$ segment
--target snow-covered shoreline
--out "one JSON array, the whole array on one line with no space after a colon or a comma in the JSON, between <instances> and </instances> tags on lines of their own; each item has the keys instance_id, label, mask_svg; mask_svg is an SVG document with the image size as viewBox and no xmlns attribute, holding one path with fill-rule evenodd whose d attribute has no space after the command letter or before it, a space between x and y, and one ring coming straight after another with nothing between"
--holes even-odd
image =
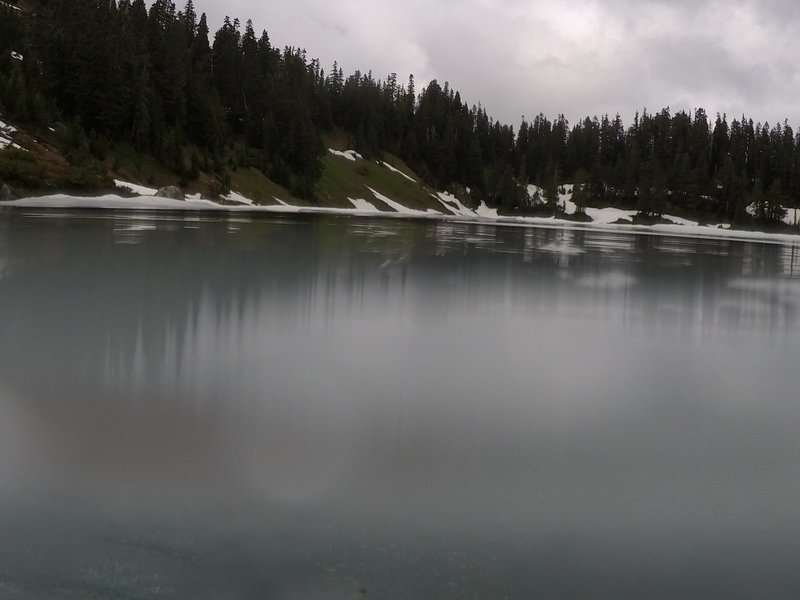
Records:
<instances>
[{"instance_id":1,"label":"snow-covered shoreline","mask_svg":"<svg viewBox=\"0 0 800 600\"><path fill-rule=\"evenodd\" d=\"M721 225L703 225L665 215L673 224L640 225L616 223L617 219L631 219L635 212L613 208L593 209L587 207L586 211L593 222L581 222L553 217L503 216L483 204L473 211L451 196L441 193L437 197L444 209L441 213L429 209L427 212L404 207L398 203L391 203L396 212L380 211L366 199L351 198L352 208L315 207L290 205L283 202L273 205L249 204L243 195L232 192L225 200L239 204L223 204L197 196L181 200L145 195L126 197L115 194L106 194L94 197L86 197L61 194L24 198L0 203L0 208L25 209L86 209L131 211L200 212L247 214L311 214L346 215L358 217L405 218L470 223L493 224L503 226L525 226L614 231L641 234L744 240L766 242L800 244L800 235L731 229ZM150 192L149 188L140 188L131 190L138 194ZM384 197L369 189L377 199L384 201ZM120 187L132 187L122 182L117 182Z\"/></svg>"}]
</instances>

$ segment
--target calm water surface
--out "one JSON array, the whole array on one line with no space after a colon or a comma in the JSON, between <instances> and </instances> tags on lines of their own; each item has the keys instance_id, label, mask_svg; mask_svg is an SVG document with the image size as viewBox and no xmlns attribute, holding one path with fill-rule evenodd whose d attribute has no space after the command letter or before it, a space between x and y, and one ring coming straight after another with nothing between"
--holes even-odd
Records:
<instances>
[{"instance_id":1,"label":"calm water surface","mask_svg":"<svg viewBox=\"0 0 800 600\"><path fill-rule=\"evenodd\" d=\"M0 598L321 598L796 598L800 591L800 246L612 232L324 217L258 219L95 213L0 212Z\"/></svg>"}]
</instances>

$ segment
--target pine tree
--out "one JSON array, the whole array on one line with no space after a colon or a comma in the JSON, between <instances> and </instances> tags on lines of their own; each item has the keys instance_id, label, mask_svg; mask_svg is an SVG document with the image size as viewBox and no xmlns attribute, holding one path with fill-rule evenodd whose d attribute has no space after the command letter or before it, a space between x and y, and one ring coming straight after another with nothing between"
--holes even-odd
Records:
<instances>
[{"instance_id":1,"label":"pine tree","mask_svg":"<svg viewBox=\"0 0 800 600\"><path fill-rule=\"evenodd\" d=\"M637 189L637 209L640 214L645 217L649 217L655 214L652 187L653 176L652 178L652 165L648 164L642 171Z\"/></svg>"},{"instance_id":2,"label":"pine tree","mask_svg":"<svg viewBox=\"0 0 800 600\"><path fill-rule=\"evenodd\" d=\"M579 169L573 178L573 184L572 201L576 207L576 214L581 215L585 214L585 209L589 199L589 180L590 182L589 174L583 169Z\"/></svg>"},{"instance_id":3,"label":"pine tree","mask_svg":"<svg viewBox=\"0 0 800 600\"><path fill-rule=\"evenodd\" d=\"M226 16L223 25L216 33L212 47L213 69L213 83L223 105L228 122L238 133L243 130L245 112L241 87L242 83L241 37L238 20L232 21Z\"/></svg>"},{"instance_id":4,"label":"pine tree","mask_svg":"<svg viewBox=\"0 0 800 600\"><path fill-rule=\"evenodd\" d=\"M214 154L220 152L224 139L224 120L222 104L212 82L212 55L208 38L209 32L205 12L199 20L190 50L189 72L186 91L187 123L187 132L190 140Z\"/></svg>"},{"instance_id":5,"label":"pine tree","mask_svg":"<svg viewBox=\"0 0 800 600\"><path fill-rule=\"evenodd\" d=\"M662 216L666 210L667 206L668 198L667 182L663 171L656 162L652 179L652 193L651 197L652 205L651 209L653 214L658 217Z\"/></svg>"},{"instance_id":6,"label":"pine tree","mask_svg":"<svg viewBox=\"0 0 800 600\"><path fill-rule=\"evenodd\" d=\"M552 163L546 168L546 175L540 181L539 186L542 190L547 207L551 214L556 214L560 209L559 205L558 180L558 171Z\"/></svg>"}]
</instances>

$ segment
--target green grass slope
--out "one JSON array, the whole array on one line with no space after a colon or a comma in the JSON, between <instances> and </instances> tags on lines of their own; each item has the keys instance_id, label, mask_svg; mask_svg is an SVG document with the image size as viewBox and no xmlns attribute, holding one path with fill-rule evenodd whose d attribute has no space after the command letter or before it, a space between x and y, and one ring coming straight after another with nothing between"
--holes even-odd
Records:
<instances>
[{"instance_id":1,"label":"green grass slope","mask_svg":"<svg viewBox=\"0 0 800 600\"><path fill-rule=\"evenodd\" d=\"M289 204L298 205L304 205L308 203L294 197L283 187L269 179L264 173L252 167L229 170L230 182L230 189L243 195L259 205L272 205L279 204L278 199Z\"/></svg>"},{"instance_id":2,"label":"green grass slope","mask_svg":"<svg viewBox=\"0 0 800 600\"><path fill-rule=\"evenodd\" d=\"M377 161L358 158L354 161L329 152L322 160L323 169L321 179L318 185L317 196L319 203L324 206L349 208L353 206L349 199L363 199L368 201L379 209L391 212L395 210L377 199L369 188L392 200L412 209L424 211L431 209L447 214L442 205L420 181L419 177L398 159L392 156L387 156L385 161L408 176L396 172Z\"/></svg>"},{"instance_id":3,"label":"green grass slope","mask_svg":"<svg viewBox=\"0 0 800 600\"><path fill-rule=\"evenodd\" d=\"M170 169L154 157L135 150L128 144L106 144L98 151L91 153L86 139L79 145L79 154L70 140L68 127L57 123L54 128L34 128L18 127L7 135L19 147L0 150L0 185L7 182L16 196L35 195L63 191L93 195L114 190L114 178L154 188L177 184L188 193L198 193L214 199L227 187L261 205L274 205L282 202L297 206L318 206L336 208L354 208L350 199L364 199L380 211L397 212L395 208L377 198L371 190L409 209L425 212L431 210L444 214L451 214L424 184L419 176L397 157L387 154L380 160L358 158L354 160L327 151L321 160L322 173L315 189L315 199L302 199L294 196L284 187L271 180L260 169L228 166L224 172L225 185L220 175L200 170L190 179ZM195 149L187 147L185 152L189 157ZM330 144L341 147L346 144Z\"/></svg>"}]
</instances>

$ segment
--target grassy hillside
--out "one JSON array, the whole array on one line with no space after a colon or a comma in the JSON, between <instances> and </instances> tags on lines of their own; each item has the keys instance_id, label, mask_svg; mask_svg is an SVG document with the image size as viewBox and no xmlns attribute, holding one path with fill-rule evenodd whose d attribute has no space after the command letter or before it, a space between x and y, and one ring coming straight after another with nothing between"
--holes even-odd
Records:
<instances>
[{"instance_id":1,"label":"grassy hillside","mask_svg":"<svg viewBox=\"0 0 800 600\"><path fill-rule=\"evenodd\" d=\"M152 156L137 151L128 144L105 145L99 148L87 139L74 139L70 127L58 124L51 128L41 129L18 127L9 124L6 137L14 142L0 152L0 182L10 185L17 196L32 195L62 191L97 194L114 190L114 178L154 188L177 184L188 193L197 193L212 198L229 189L242 195L261 205L271 205L283 202L294 205L353 208L352 199L366 200L377 209L393 213L396 209L377 197L375 193L413 210L447 212L439 201L408 166L395 156L385 155L382 160L365 159L355 153L343 151L326 152L321 161L322 175L316 187L314 200L305 200L295 197L285 188L269 179L263 172L251 167L229 167L221 176L199 170L191 180L167 167ZM186 148L184 153L191 156L192 148ZM328 141L343 148L345 144Z\"/></svg>"},{"instance_id":2,"label":"grassy hillside","mask_svg":"<svg viewBox=\"0 0 800 600\"><path fill-rule=\"evenodd\" d=\"M352 160L329 152L323 159L323 172L318 188L317 196L320 204L333 207L352 207L348 199L365 199L378 208L389 211L394 210L375 197L369 188L412 209L424 211L428 209L442 210L441 203L431 195L430 191L419 182L419 178L400 160L391 156L386 157L387 162L407 176L398 173L376 161L359 158Z\"/></svg>"},{"instance_id":3,"label":"grassy hillside","mask_svg":"<svg viewBox=\"0 0 800 600\"><path fill-rule=\"evenodd\" d=\"M235 191L252 200L255 204L266 205L272 205L277 204L276 198L289 204L302 205L306 203L299 199L294 197L283 187L270 180L260 170L251 167L229 170L230 186L231 190Z\"/></svg>"}]
</instances>

